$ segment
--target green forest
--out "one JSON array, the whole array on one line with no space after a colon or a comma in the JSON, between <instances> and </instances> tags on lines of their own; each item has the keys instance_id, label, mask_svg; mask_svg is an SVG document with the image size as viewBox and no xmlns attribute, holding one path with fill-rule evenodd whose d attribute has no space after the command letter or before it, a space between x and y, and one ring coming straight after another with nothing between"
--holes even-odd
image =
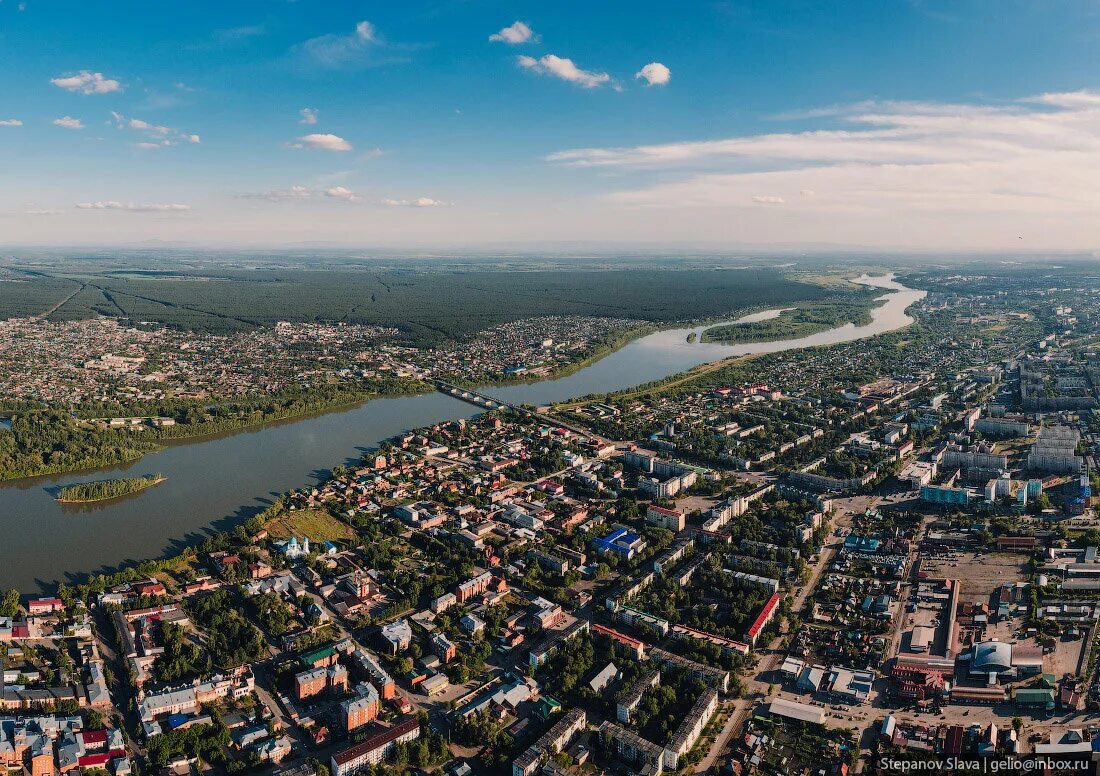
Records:
<instances>
[{"instance_id":1,"label":"green forest","mask_svg":"<svg viewBox=\"0 0 1100 776\"><path fill-rule=\"evenodd\" d=\"M869 324L872 319L871 312L878 304L875 300L882 292L877 290L869 290L865 292L854 292L841 298L818 301L782 311L778 317L768 320L716 326L703 331L702 342L720 342L728 344L748 342L773 341L806 337L848 323L859 325Z\"/></svg>"},{"instance_id":2,"label":"green forest","mask_svg":"<svg viewBox=\"0 0 1100 776\"><path fill-rule=\"evenodd\" d=\"M160 447L159 440L194 437L236 430L361 402L379 396L405 395L431 391L431 386L419 381L399 377L340 383L211 405L194 401L168 400L133 403L126 406L98 404L75 409L75 413L20 407L0 407L15 412L9 430L0 426L0 480L116 465L136 460ZM123 429L97 426L79 419L108 416L114 414L152 415L173 418L177 425L159 428Z\"/></svg>"},{"instance_id":3,"label":"green forest","mask_svg":"<svg viewBox=\"0 0 1100 776\"><path fill-rule=\"evenodd\" d=\"M625 269L513 270L487 269L439 272L389 270L222 270L216 274L108 272L57 277L39 272L0 284L0 318L50 313L49 320L72 320L104 315L204 332L225 333L284 321L299 322L323 321L395 326L410 344L433 347L514 320L553 315L582 315L624 317L659 323L717 317L746 308L819 300L835 293L821 285L799 282L771 269L654 269L648 270Z\"/></svg>"},{"instance_id":4,"label":"green forest","mask_svg":"<svg viewBox=\"0 0 1100 776\"><path fill-rule=\"evenodd\" d=\"M132 478L120 478L81 483L76 484L62 488L58 493L57 498L58 502L92 502L117 498L136 493L163 482L166 478L159 473L151 476Z\"/></svg>"}]
</instances>

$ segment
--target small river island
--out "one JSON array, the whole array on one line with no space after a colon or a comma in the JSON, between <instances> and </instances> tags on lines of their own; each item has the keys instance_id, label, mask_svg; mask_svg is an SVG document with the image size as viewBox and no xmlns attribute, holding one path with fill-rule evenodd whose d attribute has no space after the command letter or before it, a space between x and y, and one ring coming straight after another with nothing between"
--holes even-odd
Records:
<instances>
[{"instance_id":1,"label":"small river island","mask_svg":"<svg viewBox=\"0 0 1100 776\"><path fill-rule=\"evenodd\" d=\"M868 295L861 298L816 302L781 310L766 311L768 316L761 315L750 320L748 316L732 323L718 325L704 330L700 336L700 342L707 343L735 344L754 342L766 342L800 338L810 336L848 324L864 326L872 322L872 310L880 304L880 300Z\"/></svg>"},{"instance_id":2,"label":"small river island","mask_svg":"<svg viewBox=\"0 0 1100 776\"><path fill-rule=\"evenodd\" d=\"M58 493L56 498L59 503L87 503L111 500L134 494L164 482L167 478L160 473L150 476L131 478L121 478L74 484L63 488Z\"/></svg>"}]
</instances>

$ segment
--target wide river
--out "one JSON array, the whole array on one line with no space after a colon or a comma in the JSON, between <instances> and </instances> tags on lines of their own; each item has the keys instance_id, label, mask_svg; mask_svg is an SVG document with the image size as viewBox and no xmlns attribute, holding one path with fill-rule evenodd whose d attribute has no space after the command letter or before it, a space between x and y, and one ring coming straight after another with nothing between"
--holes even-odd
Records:
<instances>
[{"instance_id":1,"label":"wide river","mask_svg":"<svg viewBox=\"0 0 1100 776\"><path fill-rule=\"evenodd\" d=\"M376 400L352 408L215 437L179 442L129 465L83 473L16 481L0 485L0 588L15 586L27 594L47 590L59 579L74 581L92 573L113 571L123 565L169 554L206 536L211 530L229 528L263 509L278 494L323 479L332 465L352 462L385 439L412 428L475 415L479 409L438 393L410 397ZM483 390L512 403L546 404L589 394L630 388L730 356L770 352L850 341L897 329L912 322L905 310L925 293L900 286L891 276L861 278L861 282L890 291L866 327L849 324L802 339L731 346L687 342L688 335L706 328L664 330L639 339L591 365L560 379ZM151 474L156 471L168 476L166 482L131 497L95 505L59 505L53 495L58 487L90 479ZM776 311L763 311L739 320L759 320L776 315Z\"/></svg>"}]
</instances>

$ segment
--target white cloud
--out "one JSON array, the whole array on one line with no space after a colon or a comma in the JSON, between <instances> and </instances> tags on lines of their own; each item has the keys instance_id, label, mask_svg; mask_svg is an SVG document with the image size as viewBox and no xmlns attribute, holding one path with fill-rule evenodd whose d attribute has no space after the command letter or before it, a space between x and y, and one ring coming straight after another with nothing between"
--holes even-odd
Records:
<instances>
[{"instance_id":1,"label":"white cloud","mask_svg":"<svg viewBox=\"0 0 1100 776\"><path fill-rule=\"evenodd\" d=\"M261 199L274 202L291 201L298 201L310 199L314 194L314 190L306 186L296 185L286 189L255 193L249 193L241 195L245 199Z\"/></svg>"},{"instance_id":2,"label":"white cloud","mask_svg":"<svg viewBox=\"0 0 1100 776\"><path fill-rule=\"evenodd\" d=\"M490 35L488 40L496 42L503 42L513 45L521 44L531 41L535 36L532 29L525 23L521 21L516 21L512 25L503 28L498 32Z\"/></svg>"},{"instance_id":3,"label":"white cloud","mask_svg":"<svg viewBox=\"0 0 1100 776\"><path fill-rule=\"evenodd\" d=\"M298 138L299 143L292 146L298 148L309 148L337 152L344 152L351 151L353 147L348 141L343 138L333 134L319 133L313 133Z\"/></svg>"},{"instance_id":4,"label":"white cloud","mask_svg":"<svg viewBox=\"0 0 1100 776\"><path fill-rule=\"evenodd\" d=\"M34 209L25 211L26 215L37 216L62 215L65 211L58 209L50 209Z\"/></svg>"},{"instance_id":5,"label":"white cloud","mask_svg":"<svg viewBox=\"0 0 1100 776\"><path fill-rule=\"evenodd\" d=\"M51 83L67 91L76 92L87 95L96 94L103 94L121 91L122 87L117 80L104 77L102 73L83 70L74 75L64 76L51 79Z\"/></svg>"},{"instance_id":6,"label":"white cloud","mask_svg":"<svg viewBox=\"0 0 1100 776\"><path fill-rule=\"evenodd\" d=\"M61 118L55 119L52 123L57 126L69 129L83 129L84 125L81 120L68 116L66 116Z\"/></svg>"},{"instance_id":7,"label":"white cloud","mask_svg":"<svg viewBox=\"0 0 1100 776\"><path fill-rule=\"evenodd\" d=\"M1080 91L1042 94L1023 100L1024 103L1038 103L1066 108L1094 107L1100 105L1100 93L1081 90Z\"/></svg>"},{"instance_id":8,"label":"white cloud","mask_svg":"<svg viewBox=\"0 0 1100 776\"><path fill-rule=\"evenodd\" d=\"M343 186L335 186L323 190L323 196L349 202L357 202L360 198L355 192L348 188Z\"/></svg>"},{"instance_id":9,"label":"white cloud","mask_svg":"<svg viewBox=\"0 0 1100 776\"><path fill-rule=\"evenodd\" d=\"M444 207L449 205L450 203L426 197L422 197L411 200L407 199L383 199L378 203L388 207L404 207L425 208Z\"/></svg>"},{"instance_id":10,"label":"white cloud","mask_svg":"<svg viewBox=\"0 0 1100 776\"><path fill-rule=\"evenodd\" d=\"M77 203L75 207L79 209L92 210L118 210L132 212L180 212L192 210L190 206L185 204L171 203L144 204L126 203L113 201L100 201Z\"/></svg>"},{"instance_id":11,"label":"white cloud","mask_svg":"<svg viewBox=\"0 0 1100 776\"><path fill-rule=\"evenodd\" d=\"M143 120L137 119L130 119L128 124L131 129L140 130L147 130L156 134L165 135L171 131L167 126L152 125Z\"/></svg>"},{"instance_id":12,"label":"white cloud","mask_svg":"<svg viewBox=\"0 0 1100 776\"><path fill-rule=\"evenodd\" d=\"M18 127L23 126L22 120L16 119L4 119L0 121L0 126L13 127Z\"/></svg>"},{"instance_id":13,"label":"white cloud","mask_svg":"<svg viewBox=\"0 0 1100 776\"><path fill-rule=\"evenodd\" d=\"M538 59L523 55L517 58L518 64L525 69L541 74L553 76L578 85L584 88L594 88L610 82L610 77L607 73L587 71L578 67L570 59L559 57L553 54L548 54Z\"/></svg>"},{"instance_id":14,"label":"white cloud","mask_svg":"<svg viewBox=\"0 0 1100 776\"><path fill-rule=\"evenodd\" d=\"M1100 152L1100 92L1047 93L1017 101L993 105L904 102L863 103L831 109L835 128L617 148L580 148L553 153L548 160L575 167L615 169L623 182L606 199L625 208L665 208L697 211L695 227L716 235L729 233L715 222L703 227L704 220L738 208L781 204L736 233L744 240L756 230L770 229L770 242L778 238L892 245L989 245L1030 232L1051 244L1100 245L1100 178L1094 171Z\"/></svg>"},{"instance_id":15,"label":"white cloud","mask_svg":"<svg viewBox=\"0 0 1100 776\"><path fill-rule=\"evenodd\" d=\"M329 199L352 203L361 201L361 197L353 190L344 186L321 187L315 188L302 185L296 185L285 189L254 193L247 193L240 196L246 199L260 199L272 202L305 201L317 199Z\"/></svg>"},{"instance_id":16,"label":"white cloud","mask_svg":"<svg viewBox=\"0 0 1100 776\"><path fill-rule=\"evenodd\" d=\"M145 134L146 139L135 144L136 148L148 150L173 146L183 143L197 144L201 142L201 138L196 134L186 133L174 128L162 125L157 125L138 118L128 118L117 112L111 111L111 119L118 130L131 130Z\"/></svg>"},{"instance_id":17,"label":"white cloud","mask_svg":"<svg viewBox=\"0 0 1100 776\"><path fill-rule=\"evenodd\" d=\"M362 21L356 24L356 36L360 41L367 42L377 42L378 39L373 25L367 21Z\"/></svg>"},{"instance_id":18,"label":"white cloud","mask_svg":"<svg viewBox=\"0 0 1100 776\"><path fill-rule=\"evenodd\" d=\"M644 79L648 86L663 85L669 83L671 76L669 68L663 64L658 62L654 62L646 65L639 71L635 74L635 78Z\"/></svg>"},{"instance_id":19,"label":"white cloud","mask_svg":"<svg viewBox=\"0 0 1100 776\"><path fill-rule=\"evenodd\" d=\"M306 107L301 109L299 112L300 118L299 124L306 125L315 125L318 120L318 111L315 109Z\"/></svg>"},{"instance_id":20,"label":"white cloud","mask_svg":"<svg viewBox=\"0 0 1100 776\"><path fill-rule=\"evenodd\" d=\"M291 52L303 57L315 66L333 69L352 66L369 64L370 56L375 50L385 45L372 24L365 20L357 23L353 32L349 34L328 34L309 39L293 48Z\"/></svg>"}]
</instances>

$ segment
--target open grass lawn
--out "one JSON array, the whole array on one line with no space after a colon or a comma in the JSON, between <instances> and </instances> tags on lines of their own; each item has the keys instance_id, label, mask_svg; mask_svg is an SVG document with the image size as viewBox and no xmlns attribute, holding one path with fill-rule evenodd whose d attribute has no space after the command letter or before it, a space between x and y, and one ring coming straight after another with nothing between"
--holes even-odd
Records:
<instances>
[{"instance_id":1,"label":"open grass lawn","mask_svg":"<svg viewBox=\"0 0 1100 776\"><path fill-rule=\"evenodd\" d=\"M352 528L325 511L316 509L302 509L290 512L272 520L265 526L271 537L278 539L286 539L292 536L308 538L311 542L336 541L350 539L354 534Z\"/></svg>"}]
</instances>

